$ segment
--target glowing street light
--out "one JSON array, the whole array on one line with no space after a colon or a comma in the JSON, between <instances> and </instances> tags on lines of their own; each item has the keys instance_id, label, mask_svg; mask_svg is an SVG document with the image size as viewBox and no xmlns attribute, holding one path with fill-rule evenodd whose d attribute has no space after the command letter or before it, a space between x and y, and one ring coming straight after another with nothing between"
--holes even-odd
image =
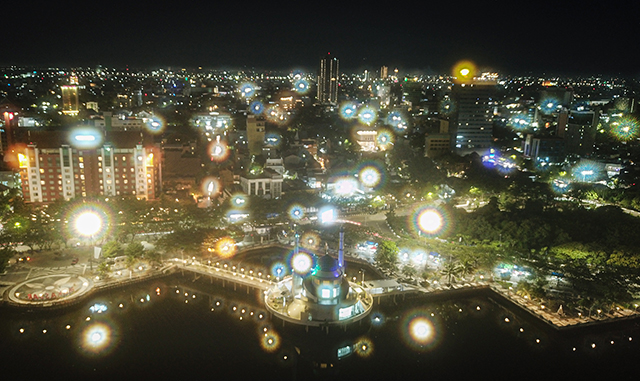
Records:
<instances>
[{"instance_id":1,"label":"glowing street light","mask_svg":"<svg viewBox=\"0 0 640 381\"><path fill-rule=\"evenodd\" d=\"M75 227L78 233L86 237L91 237L98 233L101 230L103 222L101 217L97 213L90 211L86 211L88 212L84 212L77 217L75 221Z\"/></svg>"},{"instance_id":2,"label":"glowing street light","mask_svg":"<svg viewBox=\"0 0 640 381\"><path fill-rule=\"evenodd\" d=\"M298 274L302 275L306 275L311 269L313 264L313 260L308 254L304 253L299 253L293 257L291 261L292 267L294 271Z\"/></svg>"},{"instance_id":3,"label":"glowing street light","mask_svg":"<svg viewBox=\"0 0 640 381\"><path fill-rule=\"evenodd\" d=\"M91 210L87 210L78 214L74 221L73 226L78 234L90 240L92 245L94 237L100 233L103 229L104 222L103 218L97 211ZM89 262L92 270L93 257L90 257Z\"/></svg>"},{"instance_id":4,"label":"glowing street light","mask_svg":"<svg viewBox=\"0 0 640 381\"><path fill-rule=\"evenodd\" d=\"M443 224L443 219L441 214L437 210L433 209L426 209L419 213L417 222L419 228L422 232L430 234L434 234L438 232L442 228Z\"/></svg>"}]
</instances>

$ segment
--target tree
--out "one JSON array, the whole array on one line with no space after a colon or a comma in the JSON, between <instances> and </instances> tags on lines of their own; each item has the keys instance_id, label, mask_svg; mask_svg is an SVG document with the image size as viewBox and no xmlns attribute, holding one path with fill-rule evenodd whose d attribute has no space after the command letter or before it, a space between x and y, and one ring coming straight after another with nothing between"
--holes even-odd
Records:
<instances>
[{"instance_id":1,"label":"tree","mask_svg":"<svg viewBox=\"0 0 640 381\"><path fill-rule=\"evenodd\" d=\"M132 258L137 259L142 258L142 257L144 253L144 247L141 243L137 242L133 242L128 245L125 250L125 254L128 258Z\"/></svg>"},{"instance_id":2,"label":"tree","mask_svg":"<svg viewBox=\"0 0 640 381\"><path fill-rule=\"evenodd\" d=\"M417 273L417 271L414 267L410 266L404 266L402 270L402 274L407 278L414 278Z\"/></svg>"},{"instance_id":3,"label":"tree","mask_svg":"<svg viewBox=\"0 0 640 381\"><path fill-rule=\"evenodd\" d=\"M113 206L117 211L118 220L116 224L114 224L115 235L120 242L133 242L137 234L143 230L144 226L148 223L150 218L149 207L145 201L134 198L123 198L114 201Z\"/></svg>"},{"instance_id":4,"label":"tree","mask_svg":"<svg viewBox=\"0 0 640 381\"><path fill-rule=\"evenodd\" d=\"M470 258L465 258L462 262L460 266L461 274L463 278L474 273L476 270L478 266L477 260Z\"/></svg>"},{"instance_id":5,"label":"tree","mask_svg":"<svg viewBox=\"0 0 640 381\"><path fill-rule=\"evenodd\" d=\"M120 243L119 242L114 240L115 241L110 241L106 243L102 246L102 253L103 257L109 258L118 256L122 251L122 247Z\"/></svg>"},{"instance_id":6,"label":"tree","mask_svg":"<svg viewBox=\"0 0 640 381\"><path fill-rule=\"evenodd\" d=\"M160 254L158 251L154 250L147 250L149 251L145 251L144 256L150 263L154 263L161 264L161 259Z\"/></svg>"},{"instance_id":7,"label":"tree","mask_svg":"<svg viewBox=\"0 0 640 381\"><path fill-rule=\"evenodd\" d=\"M391 241L383 241L379 243L376 254L375 259L378 263L380 267L390 270L397 270L398 256L399 250L395 242Z\"/></svg>"},{"instance_id":8,"label":"tree","mask_svg":"<svg viewBox=\"0 0 640 381\"><path fill-rule=\"evenodd\" d=\"M6 246L3 245L0 249L0 273L4 272L9 261L13 256L15 252L12 247Z\"/></svg>"},{"instance_id":9,"label":"tree","mask_svg":"<svg viewBox=\"0 0 640 381\"><path fill-rule=\"evenodd\" d=\"M163 235L157 242L156 247L165 252L173 252L186 251L192 253L199 253L202 249L202 245L208 232L203 229L193 228L195 229L175 229L172 233Z\"/></svg>"},{"instance_id":10,"label":"tree","mask_svg":"<svg viewBox=\"0 0 640 381\"><path fill-rule=\"evenodd\" d=\"M110 270L109 265L105 262L101 262L97 267L96 271L100 278L104 279L108 277L109 271Z\"/></svg>"},{"instance_id":11,"label":"tree","mask_svg":"<svg viewBox=\"0 0 640 381\"><path fill-rule=\"evenodd\" d=\"M448 261L446 262L445 262L441 271L441 274L446 277L447 277L447 284L450 286L452 282L457 276L461 274L462 269L460 265L456 262L452 261Z\"/></svg>"}]
</instances>

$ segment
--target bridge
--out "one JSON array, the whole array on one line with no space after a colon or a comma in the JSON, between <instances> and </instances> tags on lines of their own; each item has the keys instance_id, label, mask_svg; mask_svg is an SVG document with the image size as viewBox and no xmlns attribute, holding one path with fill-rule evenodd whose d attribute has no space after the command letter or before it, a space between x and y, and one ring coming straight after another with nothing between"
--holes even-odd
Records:
<instances>
[{"instance_id":1,"label":"bridge","mask_svg":"<svg viewBox=\"0 0 640 381\"><path fill-rule=\"evenodd\" d=\"M221 281L224 288L227 284L232 285L235 292L239 286L242 288L246 287L248 294L251 289L256 289L262 291L268 290L275 282L271 281L270 276L266 274L242 271L232 266L226 264L223 266L217 266L207 265L197 262L184 263L184 261L177 261L176 268L184 274L185 270L194 274L194 281L204 277L208 277L212 284L214 279Z\"/></svg>"}]
</instances>

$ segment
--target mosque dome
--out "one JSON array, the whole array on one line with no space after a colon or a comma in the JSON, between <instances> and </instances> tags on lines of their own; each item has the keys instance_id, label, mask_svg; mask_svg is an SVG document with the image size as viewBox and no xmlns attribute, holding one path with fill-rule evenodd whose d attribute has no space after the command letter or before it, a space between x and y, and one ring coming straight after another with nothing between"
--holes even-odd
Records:
<instances>
[{"instance_id":1,"label":"mosque dome","mask_svg":"<svg viewBox=\"0 0 640 381\"><path fill-rule=\"evenodd\" d=\"M324 255L318 259L318 263L319 271L320 272L332 273L339 269L339 265L337 259L334 258L327 254Z\"/></svg>"}]
</instances>

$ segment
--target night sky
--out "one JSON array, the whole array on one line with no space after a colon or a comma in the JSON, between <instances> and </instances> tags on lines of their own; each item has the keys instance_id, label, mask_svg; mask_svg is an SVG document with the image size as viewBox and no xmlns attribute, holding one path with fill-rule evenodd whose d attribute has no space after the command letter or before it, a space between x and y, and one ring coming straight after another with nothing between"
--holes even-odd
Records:
<instances>
[{"instance_id":1,"label":"night sky","mask_svg":"<svg viewBox=\"0 0 640 381\"><path fill-rule=\"evenodd\" d=\"M58 2L43 6L24 1L5 5L2 28L0 65L123 66L138 68L167 66L217 68L301 69L316 70L319 57L329 52L339 58L343 71L366 69L376 70L382 65L406 71L447 72L460 59L471 59L480 67L515 74L537 73L556 74L617 74L637 76L640 72L640 16L633 11L632 3L601 2L597 7L588 2L574 2L558 5L554 2L478 2L472 7L466 2L372 2L356 5L335 3L297 2L285 5L266 5L244 0L227 5L212 1L196 4L176 1L172 5L130 2L100 2L96 4L62 5Z\"/></svg>"}]
</instances>

